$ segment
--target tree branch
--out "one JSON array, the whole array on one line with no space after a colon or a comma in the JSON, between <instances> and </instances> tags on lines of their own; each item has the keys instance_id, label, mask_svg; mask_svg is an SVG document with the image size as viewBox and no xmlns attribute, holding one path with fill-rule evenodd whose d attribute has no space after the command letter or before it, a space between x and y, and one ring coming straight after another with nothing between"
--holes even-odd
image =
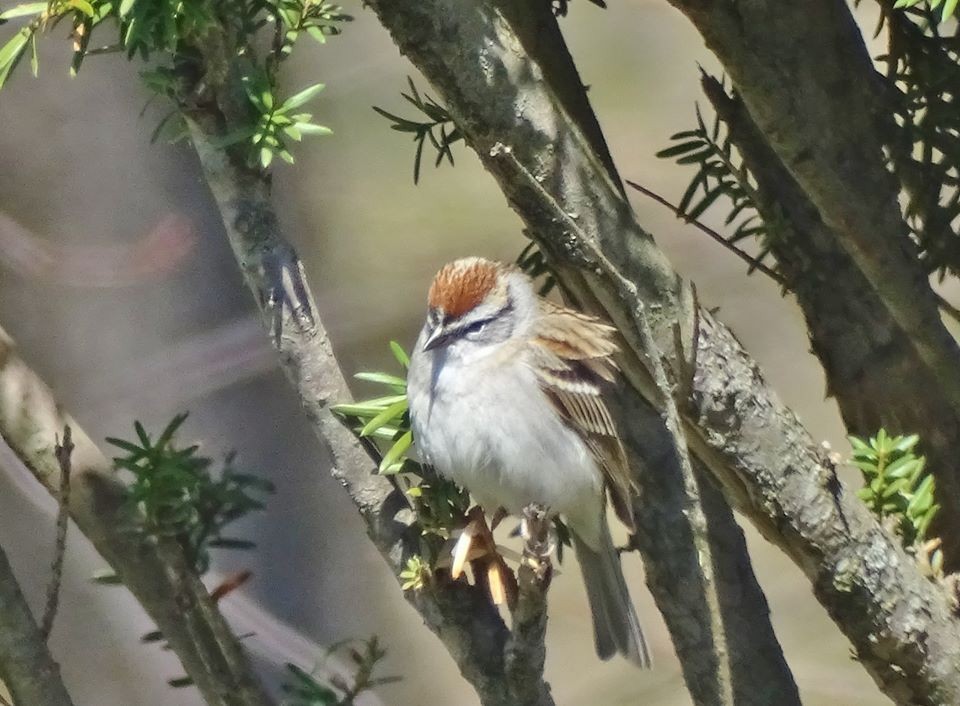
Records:
<instances>
[{"instance_id":1,"label":"tree branch","mask_svg":"<svg viewBox=\"0 0 960 706\"><path fill-rule=\"evenodd\" d=\"M170 539L148 543L130 533L119 532L125 488L114 478L109 461L69 415L60 408L47 385L18 357L11 339L0 328L0 435L24 464L53 496L60 489L61 473L54 440L64 427L70 426L75 449L71 457L72 490L69 500L70 516L125 583L157 625L206 700L211 706L262 706L272 703L254 676L245 653L207 593L179 545Z\"/></svg>"},{"instance_id":2,"label":"tree branch","mask_svg":"<svg viewBox=\"0 0 960 706\"><path fill-rule=\"evenodd\" d=\"M602 309L621 330L626 350L620 361L628 381L654 405L663 403L645 365L635 313L643 303L657 347L671 358L671 370L690 370L690 375L673 383L689 391L681 406L688 442L731 500L805 571L818 597L853 644L861 660L887 694L900 702L951 703L960 700L960 643L957 625L942 587L927 580L897 542L880 527L859 500L843 490L815 442L765 383L759 370L730 331L697 305L650 236L639 227L615 175L603 158L589 120L580 115L586 97L545 3L473 3L467 13L459 0L373 1L371 5L398 44L443 96L450 114L555 268L558 279L584 303ZM583 96L579 103L568 98L572 85ZM750 680L747 669L736 676Z\"/></svg>"},{"instance_id":3,"label":"tree branch","mask_svg":"<svg viewBox=\"0 0 960 706\"><path fill-rule=\"evenodd\" d=\"M885 166L881 130L884 122L892 123L891 109L882 103L880 82L848 5L842 0L808 3L671 0L694 24L727 70L758 129L817 209L824 222L855 263L937 381L954 410L960 410L960 348L941 321L936 300L900 212L898 182Z\"/></svg>"},{"instance_id":4,"label":"tree branch","mask_svg":"<svg viewBox=\"0 0 960 706\"><path fill-rule=\"evenodd\" d=\"M280 355L281 366L297 392L305 412L333 462L331 473L344 486L366 523L370 538L397 576L409 558L420 552L420 529L405 497L385 476L381 476L363 445L330 411L330 406L350 401L351 396L303 276L302 266L291 246L283 239L269 196L269 183L263 174L233 159L214 142L223 134L224 114L208 107L191 111L190 127L192 139L242 273L264 315L264 322ZM441 576L420 590L406 591L406 599L419 611L428 627L440 638L485 706L552 706L554 702L542 674L542 630L537 640L515 640L483 589ZM519 661L538 669L513 669Z\"/></svg>"},{"instance_id":5,"label":"tree branch","mask_svg":"<svg viewBox=\"0 0 960 706\"><path fill-rule=\"evenodd\" d=\"M557 240L543 248L550 257L564 240L576 251L582 246L570 238L570 225L593 220L602 206L593 202L594 192L613 191L626 203L599 127L547 3L480 5L465 13L458 1L421 3L373 3L373 7L400 47L447 98L448 109L531 229L531 235L544 246L543 223L552 223ZM688 689L698 703L729 703L731 682L736 703L763 703L764 696L785 704L800 703L797 691L769 622L766 602L751 571L743 536L712 488L700 489L684 474L660 413L630 390L620 396L621 428L635 466L651 470L638 475L642 499L635 508L641 530L634 542L644 556L650 588L667 623L681 660ZM571 297L587 308L600 309L596 296L583 282L583 274L566 258L551 257L558 279ZM587 169L596 181L563 209L556 202L568 184L582 185ZM512 159L519 150L547 168L533 178ZM525 106L516 119L523 122L536 113L544 122L514 130L514 106ZM589 166L560 161L578 147ZM528 189L536 192L519 208L514 193ZM659 393L648 375L645 384L650 399L660 401ZM675 328L671 322L664 329L672 351ZM700 509L703 500L713 492L710 511ZM699 553L705 542L716 546L707 556ZM574 128L568 131L569 115L577 115ZM676 275L663 277L672 287ZM635 357L632 368L643 370Z\"/></svg>"},{"instance_id":6,"label":"tree branch","mask_svg":"<svg viewBox=\"0 0 960 706\"><path fill-rule=\"evenodd\" d=\"M785 284L782 276L748 253L742 250L715 230L707 226L698 219L690 219L675 205L657 193L642 185L630 180L625 180L630 187L670 210L676 217L690 224L732 253L748 265L751 271L755 269L764 274L781 286Z\"/></svg>"},{"instance_id":7,"label":"tree branch","mask_svg":"<svg viewBox=\"0 0 960 706\"><path fill-rule=\"evenodd\" d=\"M728 96L720 82L704 74L702 81L705 93L724 122L745 163L757 181L758 208L765 222L777 226L768 241L786 279L786 287L795 292L809 331L813 350L824 367L830 393L836 398L849 433L868 437L882 427L893 433L921 433L923 451L937 480L937 499L944 509L938 516L936 531L942 538L948 572L960 564L960 480L955 467L956 450L960 445L960 419L943 389L886 307L804 192L771 149L738 98Z\"/></svg>"},{"instance_id":8,"label":"tree branch","mask_svg":"<svg viewBox=\"0 0 960 706\"><path fill-rule=\"evenodd\" d=\"M49 639L58 609L69 517L69 506L71 458L74 447L72 441L72 433L69 426L64 426L62 441L57 441L54 451L60 470L60 483L56 521L56 534L50 583L48 588L46 605L41 625L41 632L45 640Z\"/></svg>"},{"instance_id":9,"label":"tree branch","mask_svg":"<svg viewBox=\"0 0 960 706\"><path fill-rule=\"evenodd\" d=\"M74 706L61 679L59 668L48 650L45 639L32 615L5 554L0 547L0 679L9 689L16 706Z\"/></svg>"}]
</instances>

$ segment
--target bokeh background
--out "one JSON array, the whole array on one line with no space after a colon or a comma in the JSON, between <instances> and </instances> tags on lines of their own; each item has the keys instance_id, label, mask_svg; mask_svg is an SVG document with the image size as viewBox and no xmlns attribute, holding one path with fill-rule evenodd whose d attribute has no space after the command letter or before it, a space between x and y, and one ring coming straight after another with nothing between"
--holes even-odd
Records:
<instances>
[{"instance_id":1,"label":"bokeh background","mask_svg":"<svg viewBox=\"0 0 960 706\"><path fill-rule=\"evenodd\" d=\"M166 108L155 104L137 117L148 96L133 65L116 56L90 57L75 80L68 77L69 48L62 31L41 43L39 81L23 66L0 96L0 323L94 439L128 435L135 417L156 430L182 409L191 411L184 438L201 440L213 456L237 449L241 465L272 478L278 488L266 511L244 521L240 533L259 542L256 552L217 555L217 572L251 568L255 578L223 602L233 612L260 609L320 644L377 633L391 653L384 671L405 677L379 692L380 702L399 706L468 705L477 702L445 652L402 598L393 578L369 543L346 495L327 475L325 460L277 368L225 240L216 210L188 145L149 145L149 136ZM413 145L371 110L372 105L410 115L399 95L409 75L426 87L370 12L349 1L355 21L324 47L304 40L284 73L290 91L318 80L328 86L310 108L336 135L308 140L296 151L297 165L276 168L275 194L284 227L302 254L321 312L346 372L394 366L386 345L393 338L409 346L419 329L428 280L442 262L468 253L513 260L524 245L520 223L472 153L459 146L456 168L424 166L420 185L412 183ZM699 65L717 66L686 19L661 0L613 0L607 11L578 0L563 25L620 172L676 201L691 173L653 156L673 132L692 126ZM743 263L639 194L634 207L681 274L696 281L700 299L719 310L814 436L845 452L843 432L794 303L759 275L747 277ZM152 625L125 590L94 585L88 577L104 563L75 530L70 533L63 601L51 644L77 703L86 706L190 706L201 703L195 691L168 689L164 680L180 673L175 658L137 640ZM656 668L643 674L618 661L599 663L593 653L585 596L577 571L565 570L551 588L547 672L559 704L689 704L663 623L645 590L640 560L625 556L625 572L653 644ZM788 560L747 527L754 565L770 603L775 626L807 704L886 704L849 652L848 644L813 598L808 582ZM53 546L53 503L1 452L0 539L35 606L41 606ZM264 619L255 637L277 660L322 658L277 623ZM713 209L704 220L721 228L723 209ZM269 659L259 665L275 679Z\"/></svg>"}]
</instances>

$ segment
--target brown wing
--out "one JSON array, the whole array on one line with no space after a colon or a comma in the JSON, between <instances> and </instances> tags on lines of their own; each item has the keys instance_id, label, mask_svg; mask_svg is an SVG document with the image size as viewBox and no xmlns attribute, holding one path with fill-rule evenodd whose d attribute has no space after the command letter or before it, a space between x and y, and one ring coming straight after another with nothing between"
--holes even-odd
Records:
<instances>
[{"instance_id":1,"label":"brown wing","mask_svg":"<svg viewBox=\"0 0 960 706\"><path fill-rule=\"evenodd\" d=\"M634 532L636 528L630 501L635 490L625 452L608 409L602 398L602 385L615 381L618 369L612 357L618 348L612 339L614 328L592 317L542 301L543 314L532 339L533 367L539 378L543 389L567 423L582 436L601 470L616 514Z\"/></svg>"}]
</instances>

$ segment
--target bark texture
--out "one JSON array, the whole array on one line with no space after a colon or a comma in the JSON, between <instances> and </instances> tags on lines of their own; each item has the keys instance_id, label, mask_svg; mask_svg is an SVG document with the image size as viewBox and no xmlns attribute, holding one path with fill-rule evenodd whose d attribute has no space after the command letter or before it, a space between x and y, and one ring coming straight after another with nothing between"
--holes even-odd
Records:
<instances>
[{"instance_id":1,"label":"bark texture","mask_svg":"<svg viewBox=\"0 0 960 706\"><path fill-rule=\"evenodd\" d=\"M646 318L658 349L667 359L690 447L736 506L805 571L821 601L853 644L861 660L887 695L902 703L952 703L960 699L960 647L955 620L942 587L924 578L916 565L858 501L839 484L828 461L798 421L766 385L759 370L730 331L697 305L690 287L682 283L650 236L638 225L610 163L583 90L546 5L448 0L393 2L374 0L371 5L397 42L442 95L452 116L556 269L559 279L581 302L605 312L622 332L627 352L620 361L630 383L658 408L665 406L646 362L640 322Z\"/></svg>"},{"instance_id":2,"label":"bark texture","mask_svg":"<svg viewBox=\"0 0 960 706\"><path fill-rule=\"evenodd\" d=\"M244 650L227 625L177 543L170 541L145 542L131 533L116 531L123 523L121 512L125 491L113 475L110 462L70 416L57 403L50 389L18 356L10 338L0 328L0 435L48 492L56 497L60 489L60 466L55 454L55 440L67 424L71 427L75 446L72 459L69 511L77 525L125 583L162 632L209 705L214 706L264 706L272 703L254 676Z\"/></svg>"},{"instance_id":3,"label":"bark texture","mask_svg":"<svg viewBox=\"0 0 960 706\"><path fill-rule=\"evenodd\" d=\"M22 593L4 552L0 548L0 679L7 687L14 700L13 706L74 706L72 701L61 679L59 668L47 648L46 641Z\"/></svg>"},{"instance_id":4,"label":"bark texture","mask_svg":"<svg viewBox=\"0 0 960 706\"><path fill-rule=\"evenodd\" d=\"M937 380L849 254L841 246L835 233L824 223L814 205L765 140L740 99L727 95L718 81L707 76L702 80L707 96L728 127L731 138L757 182L760 212L765 222L777 225L770 244L788 288L794 292L806 319L813 351L822 363L828 382L828 393L836 398L848 432L867 437L882 427L893 433L921 433L923 451L936 478L938 498L945 507L951 507L951 498L960 498L960 480L955 469L956 449L960 447L960 419ZM937 520L937 532L943 539L949 570L956 568L960 526L960 513L942 512Z\"/></svg>"},{"instance_id":5,"label":"bark texture","mask_svg":"<svg viewBox=\"0 0 960 706\"><path fill-rule=\"evenodd\" d=\"M192 111L191 134L208 184L221 213L228 237L247 284L263 310L265 326L279 353L282 368L297 391L306 414L333 462L330 472L344 486L365 521L369 536L397 576L409 557L420 552L420 528L404 495L377 468L366 448L330 411L330 406L350 401L351 395L303 276L301 263L290 245L284 240L269 197L269 182L262 174L233 159L216 144L228 120L220 109L210 106ZM447 648L465 678L472 684L484 706L554 706L549 686L543 679L545 612L545 594L525 594L526 599L514 614L514 631L509 630L483 588L440 576L420 590L406 591L405 596Z\"/></svg>"},{"instance_id":6,"label":"bark texture","mask_svg":"<svg viewBox=\"0 0 960 706\"><path fill-rule=\"evenodd\" d=\"M621 427L635 464L651 471L637 474L643 491L636 512L643 530L635 540L647 566L648 582L682 661L686 684L698 704L761 703L772 695L782 703L799 703L797 690L771 626L765 600L752 572L742 534L718 496L705 510L701 496L701 483L685 470L661 413L630 390L621 404L630 411ZM504 189L539 189L537 209L554 206L554 195L542 189L561 192L572 164L541 174L542 182L513 170L513 140L524 141L536 161L550 161L555 168L572 139L579 143L602 187L622 191L603 136L547 5L502 3L495 28L485 24L482 14L492 8L453 2L433 4L417 12L406 3L373 6L400 46L448 98L452 110L459 100L488 102L481 113L456 113L458 125L474 120L488 141L476 144L477 131L467 128L466 134L486 162L498 164ZM554 258L559 278L573 298L588 308L597 308L595 294L582 286L582 273L562 260ZM543 213L526 221L536 230L546 221L592 218L593 205L585 203L565 213ZM506 132L528 111L545 121L502 143L495 136L500 127ZM575 117L573 132L558 133L557 107ZM652 399L663 401L651 379L645 385ZM426 64L443 72L442 84ZM666 335L673 342L672 325ZM577 243L563 238L574 249Z\"/></svg>"},{"instance_id":7,"label":"bark texture","mask_svg":"<svg viewBox=\"0 0 960 706\"><path fill-rule=\"evenodd\" d=\"M864 296L865 308L875 309L878 303L886 312L867 312L885 320L876 336L890 336L890 345L877 347L886 360L908 382L915 375L920 388L936 389L930 415L944 412L943 424L911 429L923 434L956 439L960 404L960 349L941 321L938 306L897 204L900 186L887 168L883 155L884 135L891 133L893 110L879 99L884 91L847 3L841 0L807 3L671 0L694 24L727 70L758 130L817 211L832 244L847 253L846 264L856 271L854 287L861 291L863 279L876 294ZM960 483L955 470L941 467L939 495L949 527L943 529L948 567L960 566ZM904 340L915 348L915 355L899 349Z\"/></svg>"}]
</instances>

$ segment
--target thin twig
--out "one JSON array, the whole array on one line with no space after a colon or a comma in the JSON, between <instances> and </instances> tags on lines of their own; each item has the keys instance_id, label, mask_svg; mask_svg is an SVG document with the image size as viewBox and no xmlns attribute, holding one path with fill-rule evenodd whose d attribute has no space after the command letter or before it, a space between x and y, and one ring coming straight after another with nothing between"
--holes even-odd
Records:
<instances>
[{"instance_id":1,"label":"thin twig","mask_svg":"<svg viewBox=\"0 0 960 706\"><path fill-rule=\"evenodd\" d=\"M708 227L698 220L689 218L676 206L655 192L639 184L629 180L624 180L629 186L669 209L680 219L691 224L748 264L752 269L756 269L769 277L782 286L787 286L784 278L778 273L736 246L716 231Z\"/></svg>"},{"instance_id":2,"label":"thin twig","mask_svg":"<svg viewBox=\"0 0 960 706\"><path fill-rule=\"evenodd\" d=\"M62 442L57 441L54 453L60 468L60 483L59 504L56 522L55 554L51 569L51 578L48 586L46 604L41 627L41 633L44 640L48 640L51 633L58 608L68 526L71 465L71 456L74 449L70 425L64 425Z\"/></svg>"},{"instance_id":3,"label":"thin twig","mask_svg":"<svg viewBox=\"0 0 960 706\"><path fill-rule=\"evenodd\" d=\"M207 703L213 706L269 706L273 702L259 682L240 643L214 605L179 544L164 537L148 545L132 534L116 530L128 493L116 478L109 461L57 402L48 386L19 358L12 341L0 327L0 435L12 451L54 498L60 494L60 463L48 441L70 424L76 460L83 459L83 494L74 492L69 506L72 520L119 575L156 624L185 666ZM6 635L0 629L0 646Z\"/></svg>"}]
</instances>

